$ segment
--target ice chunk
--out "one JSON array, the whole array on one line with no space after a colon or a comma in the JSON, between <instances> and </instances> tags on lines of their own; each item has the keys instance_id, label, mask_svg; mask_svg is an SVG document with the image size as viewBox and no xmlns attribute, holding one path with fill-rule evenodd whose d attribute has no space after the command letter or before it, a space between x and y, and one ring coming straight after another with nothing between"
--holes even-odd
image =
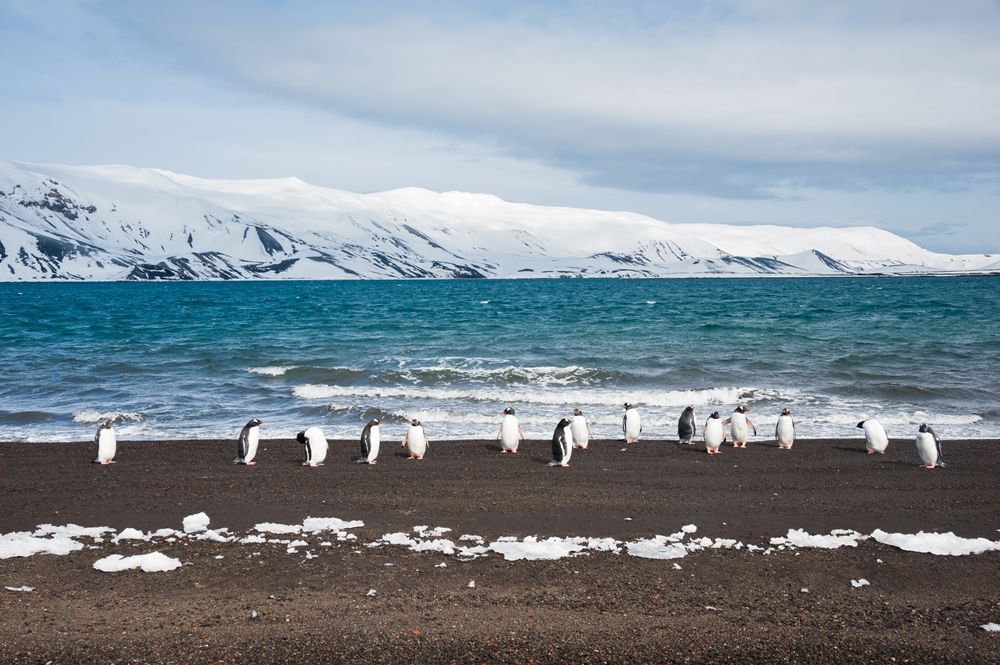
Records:
<instances>
[{"instance_id":1,"label":"ice chunk","mask_svg":"<svg viewBox=\"0 0 1000 665\"><path fill-rule=\"evenodd\" d=\"M474 579L472 582L471 580L467 586L469 588L475 588L476 586Z\"/></svg>"},{"instance_id":2,"label":"ice chunk","mask_svg":"<svg viewBox=\"0 0 1000 665\"><path fill-rule=\"evenodd\" d=\"M366 596L368 597L372 597L376 596L377 592L375 589L371 589L367 592Z\"/></svg>"},{"instance_id":3,"label":"ice chunk","mask_svg":"<svg viewBox=\"0 0 1000 665\"><path fill-rule=\"evenodd\" d=\"M829 535L811 535L801 529L789 529L787 537L781 540L782 543L793 545L797 547L811 547L829 549L836 549L843 546L857 547L859 541L867 540L867 536L854 531L836 530ZM776 544L772 538L772 544Z\"/></svg>"},{"instance_id":4,"label":"ice chunk","mask_svg":"<svg viewBox=\"0 0 1000 665\"><path fill-rule=\"evenodd\" d=\"M681 531L686 534L691 534L697 532L697 526L693 524L682 526Z\"/></svg>"},{"instance_id":5,"label":"ice chunk","mask_svg":"<svg viewBox=\"0 0 1000 665\"><path fill-rule=\"evenodd\" d=\"M854 588L859 588L870 585L869 581L863 578L856 580L851 580L851 583Z\"/></svg>"},{"instance_id":6,"label":"ice chunk","mask_svg":"<svg viewBox=\"0 0 1000 665\"><path fill-rule=\"evenodd\" d=\"M118 535L111 539L111 542L116 544L123 540L148 540L149 538L143 534L143 532L137 529L131 528L126 528L119 533Z\"/></svg>"},{"instance_id":7,"label":"ice chunk","mask_svg":"<svg viewBox=\"0 0 1000 665\"><path fill-rule=\"evenodd\" d=\"M565 539L554 537L539 541L536 536L527 536L520 542L502 538L488 545L489 550L502 554L507 561L528 560L554 560L569 556L585 549L584 544L576 542L577 539Z\"/></svg>"},{"instance_id":8,"label":"ice chunk","mask_svg":"<svg viewBox=\"0 0 1000 665\"><path fill-rule=\"evenodd\" d=\"M980 626L983 629L989 632L1000 632L1000 624L991 622Z\"/></svg>"},{"instance_id":9,"label":"ice chunk","mask_svg":"<svg viewBox=\"0 0 1000 665\"><path fill-rule=\"evenodd\" d=\"M104 572L115 572L139 568L147 572L165 572L181 567L181 560L164 555L160 551L147 554L124 557L118 554L114 554L99 560L93 564L94 569Z\"/></svg>"},{"instance_id":10,"label":"ice chunk","mask_svg":"<svg viewBox=\"0 0 1000 665\"><path fill-rule=\"evenodd\" d=\"M183 519L183 529L185 533L194 533L206 530L210 522L210 519L204 511L196 514L190 515Z\"/></svg>"},{"instance_id":11,"label":"ice chunk","mask_svg":"<svg viewBox=\"0 0 1000 665\"><path fill-rule=\"evenodd\" d=\"M7 586L5 589L12 592L32 592L36 588L27 586L16 587Z\"/></svg>"}]
</instances>

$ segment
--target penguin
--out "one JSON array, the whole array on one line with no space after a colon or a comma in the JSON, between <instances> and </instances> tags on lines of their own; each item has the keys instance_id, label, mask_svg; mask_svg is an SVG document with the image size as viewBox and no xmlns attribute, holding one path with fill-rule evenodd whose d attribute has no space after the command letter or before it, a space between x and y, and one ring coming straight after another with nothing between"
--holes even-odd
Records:
<instances>
[{"instance_id":1,"label":"penguin","mask_svg":"<svg viewBox=\"0 0 1000 665\"><path fill-rule=\"evenodd\" d=\"M571 428L571 420L564 418L559 421L556 427L552 440L552 448L553 458L548 466L557 466L568 467L573 448Z\"/></svg>"},{"instance_id":2,"label":"penguin","mask_svg":"<svg viewBox=\"0 0 1000 665\"><path fill-rule=\"evenodd\" d=\"M915 441L918 453L923 463L921 467L931 469L937 466L945 467L947 465L943 461L941 449L941 442L934 430L924 423L920 425L918 433Z\"/></svg>"},{"instance_id":3,"label":"penguin","mask_svg":"<svg viewBox=\"0 0 1000 665\"><path fill-rule=\"evenodd\" d=\"M864 429L866 440L866 446L869 455L877 453L884 454L888 444L888 437L885 429L876 419L872 418L859 422L855 427Z\"/></svg>"},{"instance_id":4,"label":"penguin","mask_svg":"<svg viewBox=\"0 0 1000 665\"><path fill-rule=\"evenodd\" d=\"M573 414L573 418L571 422L571 431L573 439L573 448L587 449L589 443L589 439L593 437L592 431L582 412L579 408L575 408Z\"/></svg>"},{"instance_id":5,"label":"penguin","mask_svg":"<svg viewBox=\"0 0 1000 665\"><path fill-rule=\"evenodd\" d=\"M791 449L795 438L795 424L788 409L784 408L778 418L775 430L775 437L779 445L779 449Z\"/></svg>"},{"instance_id":6,"label":"penguin","mask_svg":"<svg viewBox=\"0 0 1000 665\"><path fill-rule=\"evenodd\" d=\"M313 467L322 466L328 451L328 444L326 439L321 430L317 427L311 427L297 434L297 441L305 446L306 459L302 465Z\"/></svg>"},{"instance_id":7,"label":"penguin","mask_svg":"<svg viewBox=\"0 0 1000 665\"><path fill-rule=\"evenodd\" d=\"M376 464L380 445L380 431L379 426L385 422L375 419L371 419L365 426L362 433L360 442L361 448L361 457L356 461L359 463Z\"/></svg>"},{"instance_id":8,"label":"penguin","mask_svg":"<svg viewBox=\"0 0 1000 665\"><path fill-rule=\"evenodd\" d=\"M623 418L622 425L626 443L632 443L637 442L638 437L642 430L639 413L637 409L631 403L626 403L621 406L625 411Z\"/></svg>"},{"instance_id":9,"label":"penguin","mask_svg":"<svg viewBox=\"0 0 1000 665\"><path fill-rule=\"evenodd\" d=\"M519 443L524 440L524 436L523 432L519 426L513 407L507 407L502 413L503 419L497 436L501 444L501 453L512 453L516 454Z\"/></svg>"},{"instance_id":10,"label":"penguin","mask_svg":"<svg viewBox=\"0 0 1000 665\"><path fill-rule=\"evenodd\" d=\"M256 454L259 441L259 426L265 423L265 421L253 417L243 428L239 436L237 456L232 463L236 464L255 465L254 459Z\"/></svg>"},{"instance_id":11,"label":"penguin","mask_svg":"<svg viewBox=\"0 0 1000 665\"><path fill-rule=\"evenodd\" d=\"M754 425L750 420L746 418L745 413L750 412L749 408L739 405L734 411L731 417L722 422L722 426L730 425L730 431L733 442L733 447L744 448L751 428L755 437L757 433Z\"/></svg>"},{"instance_id":12,"label":"penguin","mask_svg":"<svg viewBox=\"0 0 1000 665\"><path fill-rule=\"evenodd\" d=\"M694 444L693 439L696 434L696 421L693 407L689 406L684 409L678 421L678 432L679 444Z\"/></svg>"},{"instance_id":13,"label":"penguin","mask_svg":"<svg viewBox=\"0 0 1000 665\"><path fill-rule=\"evenodd\" d=\"M708 418L703 429L703 436L708 454L721 454L720 446L725 442L726 437L722 422L718 410Z\"/></svg>"},{"instance_id":14,"label":"penguin","mask_svg":"<svg viewBox=\"0 0 1000 665\"><path fill-rule=\"evenodd\" d=\"M113 459L116 453L116 437L111 421L106 421L100 425L95 435L96 457L92 462L104 465L115 463Z\"/></svg>"},{"instance_id":15,"label":"penguin","mask_svg":"<svg viewBox=\"0 0 1000 665\"><path fill-rule=\"evenodd\" d=\"M402 447L405 447L410 455L408 459L412 459L421 460L429 446L423 427L417 419L412 419L408 432L402 439Z\"/></svg>"}]
</instances>

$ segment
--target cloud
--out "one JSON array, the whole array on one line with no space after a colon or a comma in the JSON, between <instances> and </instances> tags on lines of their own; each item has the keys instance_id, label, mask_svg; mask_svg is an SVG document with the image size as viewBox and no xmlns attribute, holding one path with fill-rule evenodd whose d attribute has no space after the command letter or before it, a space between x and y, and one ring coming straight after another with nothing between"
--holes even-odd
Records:
<instances>
[{"instance_id":1,"label":"cloud","mask_svg":"<svg viewBox=\"0 0 1000 665\"><path fill-rule=\"evenodd\" d=\"M962 189L1000 181L1000 11L995 4L969 2L938 11L932 3L843 4L829 9L782 2L680 3L661 10L655 5L576 2L547 4L541 9L523 4L374 3L361 7L304 3L175 3L95 4L102 18L119 26L136 44L155 45L160 56L189 71L242 91L305 104L392 127L413 128L464 141L488 142L515 157L574 172L583 184L644 192L691 192L726 198L768 198L776 188L794 186L839 189Z\"/></svg>"}]
</instances>

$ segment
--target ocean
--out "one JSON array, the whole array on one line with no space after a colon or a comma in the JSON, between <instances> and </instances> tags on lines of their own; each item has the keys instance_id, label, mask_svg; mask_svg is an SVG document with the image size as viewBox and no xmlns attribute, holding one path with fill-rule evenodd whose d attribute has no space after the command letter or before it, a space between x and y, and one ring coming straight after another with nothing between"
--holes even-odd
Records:
<instances>
[{"instance_id":1,"label":"ocean","mask_svg":"<svg viewBox=\"0 0 1000 665\"><path fill-rule=\"evenodd\" d=\"M496 437L503 408L513 405L527 438L549 438L558 420L581 408L598 438L621 437L622 402L633 402L641 412L644 438L675 438L677 417L686 405L694 406L700 423L715 409L726 417L739 403L748 407L760 437L771 437L780 409L790 408L801 438L862 436L855 423L877 416L893 437L912 437L922 421L931 424L942 438L998 438L1000 427L1000 280L988 277L944 278L837 278L606 280L511 280L117 283L0 283L0 440L38 442L91 440L100 420L113 419L120 439L234 438L251 416L265 419L262 438L292 437L307 426L320 426L329 438L356 438L369 418L384 419L383 438L400 439L410 418L420 418L431 440Z\"/></svg>"}]
</instances>

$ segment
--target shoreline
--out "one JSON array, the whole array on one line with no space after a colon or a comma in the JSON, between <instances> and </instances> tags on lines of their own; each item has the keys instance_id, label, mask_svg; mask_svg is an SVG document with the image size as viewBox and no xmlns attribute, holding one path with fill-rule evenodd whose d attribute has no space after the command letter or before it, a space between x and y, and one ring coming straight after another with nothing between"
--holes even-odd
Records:
<instances>
[{"instance_id":1,"label":"shoreline","mask_svg":"<svg viewBox=\"0 0 1000 665\"><path fill-rule=\"evenodd\" d=\"M1000 551L953 557L911 552L870 539L837 549L791 548L770 553L722 547L692 550L680 559L660 560L593 550L560 559L508 561L497 552L473 559L391 545L368 547L390 533L414 533L414 526L451 528L450 539L473 533L492 543L503 537L647 539L696 524L695 536L763 545L795 528L822 535L835 530L954 533L961 537L1000 540L1000 440L969 440L944 451L949 468L921 470L912 440L892 440L886 455L867 456L858 439L810 440L784 452L765 440L709 457L702 446L680 446L670 441L594 441L587 450L575 451L569 468L548 468L550 443L530 440L517 456L501 455L493 442L466 440L431 448L423 461L409 461L388 441L376 466L355 464L357 441L333 441L325 467L301 467L301 445L294 441L266 439L254 467L232 465L235 441L120 442L116 465L92 465L92 444L0 443L0 510L4 533L34 529L41 524L180 530L183 517L205 511L212 529L226 526L241 537L262 522L297 525L307 517L361 520L354 541L318 535L291 555L287 543L247 543L186 539L88 543L81 551L0 559L2 586L36 588L31 592L0 591L0 656L6 662L210 662L257 659L266 662L549 662L800 662L885 662L1000 662L1000 636L978 626L1000 621ZM191 564L168 572L98 572L92 564L111 554L136 555L157 551Z\"/></svg>"}]
</instances>

